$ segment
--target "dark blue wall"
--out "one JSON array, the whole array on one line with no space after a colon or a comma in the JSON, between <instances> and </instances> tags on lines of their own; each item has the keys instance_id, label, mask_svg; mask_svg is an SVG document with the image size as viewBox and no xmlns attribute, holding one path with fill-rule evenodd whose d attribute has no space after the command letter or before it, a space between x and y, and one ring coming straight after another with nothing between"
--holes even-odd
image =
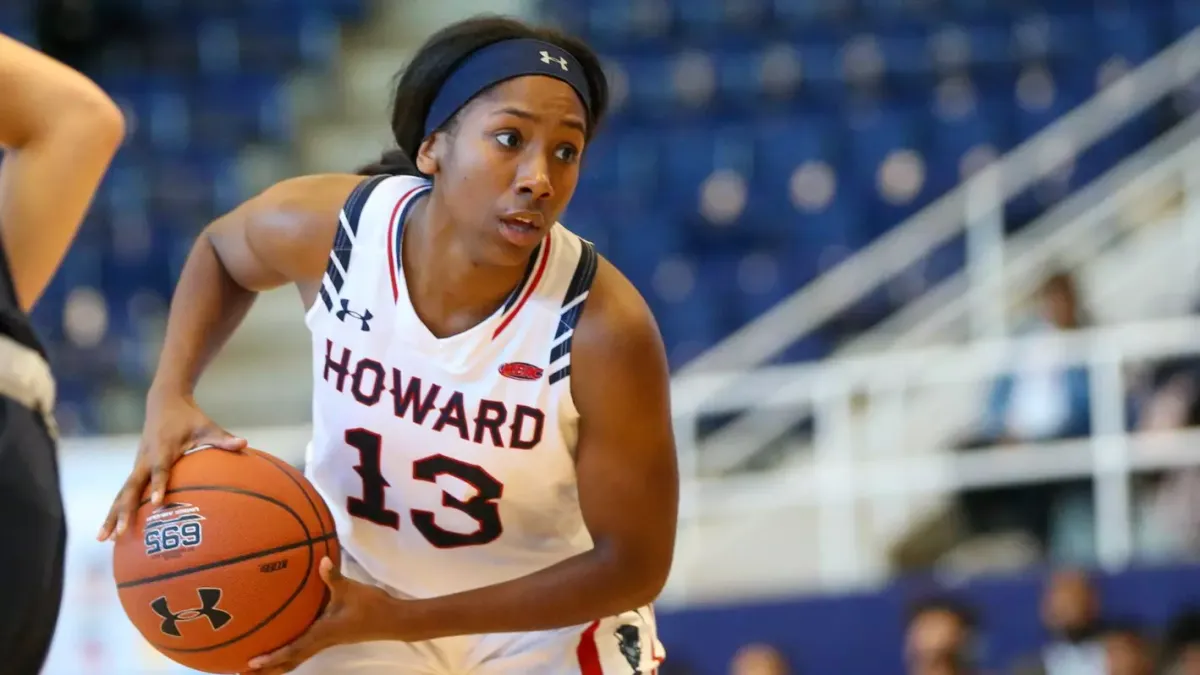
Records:
<instances>
[{"instance_id":1,"label":"dark blue wall","mask_svg":"<svg viewBox=\"0 0 1200 675\"><path fill-rule=\"evenodd\" d=\"M892 675L901 671L902 619L907 603L937 587L910 582L895 584L875 593L806 598L779 602L660 613L659 621L670 662L687 665L696 675L725 674L728 662L739 647L750 642L769 642L783 649L801 674L822 673L854 673L858 675ZM1037 572L1014 578L981 580L950 591L974 604L983 614L985 637L983 655L985 666L1001 667L1042 643L1038 604L1044 576ZM1200 604L1200 568L1189 566L1132 570L1116 575L1098 575L1106 616L1135 619L1160 629L1171 615L1189 603Z\"/></svg>"}]
</instances>

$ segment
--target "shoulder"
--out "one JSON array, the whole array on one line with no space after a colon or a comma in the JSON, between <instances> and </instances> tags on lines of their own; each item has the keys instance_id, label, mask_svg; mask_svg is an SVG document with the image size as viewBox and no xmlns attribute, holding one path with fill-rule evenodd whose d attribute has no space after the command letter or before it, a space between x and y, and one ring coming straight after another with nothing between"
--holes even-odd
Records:
<instances>
[{"instance_id":1,"label":"shoulder","mask_svg":"<svg viewBox=\"0 0 1200 675\"><path fill-rule=\"evenodd\" d=\"M215 222L211 229L213 235L219 237L242 233L253 243L265 240L274 245L295 245L300 242L307 242L314 236L328 234L329 244L338 221L338 215L344 204L360 185L372 179L348 174L316 174L285 179L267 188Z\"/></svg>"},{"instance_id":2,"label":"shoulder","mask_svg":"<svg viewBox=\"0 0 1200 675\"><path fill-rule=\"evenodd\" d=\"M659 329L648 304L632 283L605 258L598 256L595 278L574 338L573 357L573 378L578 377L580 368L598 367L615 376L620 370L625 376L602 378L609 381L624 380L645 382L649 380L665 382L669 377L665 350Z\"/></svg>"},{"instance_id":3,"label":"shoulder","mask_svg":"<svg viewBox=\"0 0 1200 675\"><path fill-rule=\"evenodd\" d=\"M274 184L249 201L247 205L261 211L280 211L300 213L338 211L355 188L373 178L346 174L316 174L290 178Z\"/></svg>"},{"instance_id":4,"label":"shoulder","mask_svg":"<svg viewBox=\"0 0 1200 675\"><path fill-rule=\"evenodd\" d=\"M641 294L625 276L603 256L595 255L596 270L587 305L581 323L581 330L594 335L605 342L627 336L623 339L661 341L656 323L648 305Z\"/></svg>"},{"instance_id":5,"label":"shoulder","mask_svg":"<svg viewBox=\"0 0 1200 675\"><path fill-rule=\"evenodd\" d=\"M340 210L359 185L371 179L366 177L344 174L320 174L291 178L272 185L211 224L205 232L225 268L238 283L250 290L265 290L289 281L303 283L319 280L324 271L338 225Z\"/></svg>"}]
</instances>

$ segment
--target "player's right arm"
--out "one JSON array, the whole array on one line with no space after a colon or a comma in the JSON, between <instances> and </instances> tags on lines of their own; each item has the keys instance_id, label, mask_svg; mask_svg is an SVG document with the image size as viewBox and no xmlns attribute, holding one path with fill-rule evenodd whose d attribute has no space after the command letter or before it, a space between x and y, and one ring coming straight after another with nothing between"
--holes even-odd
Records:
<instances>
[{"instance_id":1,"label":"player's right arm","mask_svg":"<svg viewBox=\"0 0 1200 675\"><path fill-rule=\"evenodd\" d=\"M148 484L154 500L161 499L171 468L184 451L202 444L235 451L245 446L244 440L233 437L210 420L197 406L192 395L203 370L242 321L259 292L296 283L306 304L311 304L322 279L338 223L340 209L351 192L363 180L361 176L334 174L294 178L277 184L210 224L199 236L185 264L172 301L160 363L147 398L147 417L134 469L116 499L98 536L102 540L123 532Z\"/></svg>"},{"instance_id":2,"label":"player's right arm","mask_svg":"<svg viewBox=\"0 0 1200 675\"><path fill-rule=\"evenodd\" d=\"M23 310L29 311L52 278L75 235L96 190L124 136L124 122L120 110L93 82L65 65L10 38L0 35L0 145L7 150L0 173L0 241L8 258L18 303Z\"/></svg>"}]
</instances>

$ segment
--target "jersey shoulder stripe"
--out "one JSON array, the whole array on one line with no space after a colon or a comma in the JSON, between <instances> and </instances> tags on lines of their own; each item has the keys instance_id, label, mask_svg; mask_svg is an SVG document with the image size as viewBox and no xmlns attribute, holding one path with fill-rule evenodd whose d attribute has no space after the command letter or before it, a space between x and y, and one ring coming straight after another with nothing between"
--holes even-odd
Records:
<instances>
[{"instance_id":1,"label":"jersey shoulder stripe","mask_svg":"<svg viewBox=\"0 0 1200 675\"><path fill-rule=\"evenodd\" d=\"M334 303L333 296L340 294L353 259L353 249L356 241L363 208L374 191L389 176L374 176L363 181L351 192L339 213L339 221L328 261L324 279L319 292L321 300L328 310L332 310ZM325 281L333 290L333 295L328 291Z\"/></svg>"},{"instance_id":2,"label":"jersey shoulder stripe","mask_svg":"<svg viewBox=\"0 0 1200 675\"><path fill-rule=\"evenodd\" d=\"M582 312L584 303L590 292L598 267L598 255L593 244L585 239L579 238L581 246L580 256L576 268L563 299L553 345L551 351L549 365L558 369L551 371L548 381L552 385L567 378L571 371L569 356L571 349L573 334Z\"/></svg>"}]
</instances>

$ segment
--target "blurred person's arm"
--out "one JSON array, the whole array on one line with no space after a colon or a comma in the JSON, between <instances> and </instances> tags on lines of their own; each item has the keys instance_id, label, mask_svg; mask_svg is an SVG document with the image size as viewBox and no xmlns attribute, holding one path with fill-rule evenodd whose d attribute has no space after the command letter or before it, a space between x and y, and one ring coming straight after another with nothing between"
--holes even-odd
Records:
<instances>
[{"instance_id":1,"label":"blurred person's arm","mask_svg":"<svg viewBox=\"0 0 1200 675\"><path fill-rule=\"evenodd\" d=\"M10 38L0 35L0 146L5 149L3 164L0 168L0 241L8 258L16 294L21 307L28 312L45 289L69 247L103 177L124 136L124 120L117 106L89 78Z\"/></svg>"}]
</instances>

